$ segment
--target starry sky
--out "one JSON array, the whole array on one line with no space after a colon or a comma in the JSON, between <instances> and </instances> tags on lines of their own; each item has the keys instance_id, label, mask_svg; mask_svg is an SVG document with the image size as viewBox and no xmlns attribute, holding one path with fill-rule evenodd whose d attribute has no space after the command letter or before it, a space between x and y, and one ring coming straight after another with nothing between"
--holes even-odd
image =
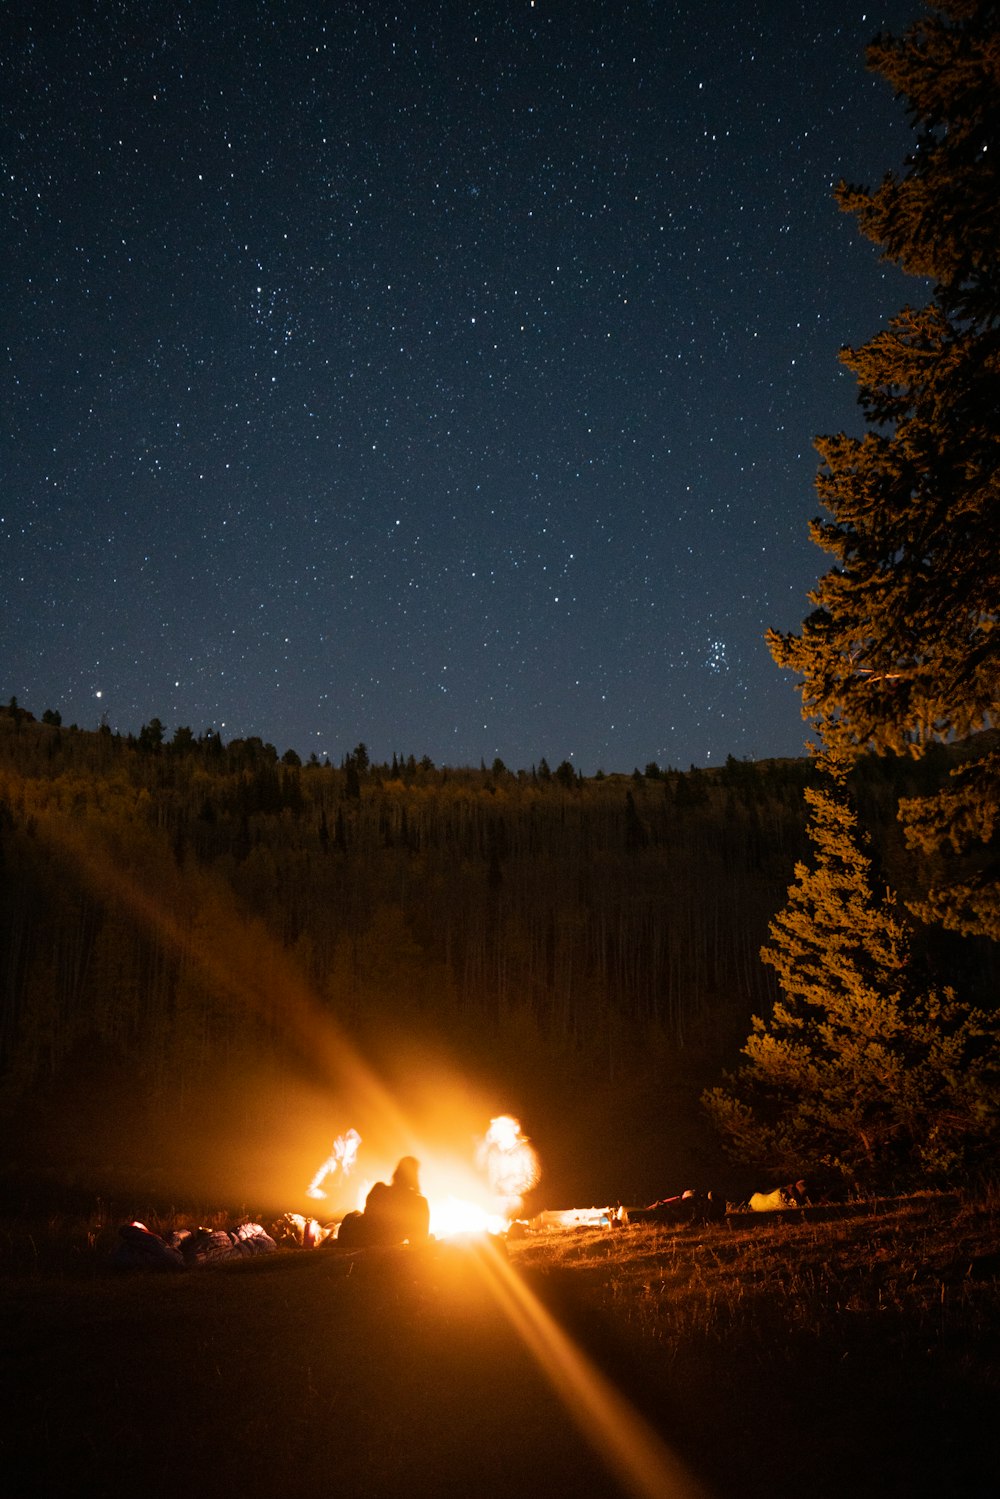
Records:
<instances>
[{"instance_id":1,"label":"starry sky","mask_svg":"<svg viewBox=\"0 0 1000 1499\"><path fill-rule=\"evenodd\" d=\"M375 761L413 753L446 765L572 761L583 773L801 754L807 734L792 681L772 665L763 630L798 627L825 557L810 543L816 432L859 429L854 380L836 358L922 289L886 265L831 200L837 178L872 184L902 164L912 139L900 101L864 65L864 47L879 30L902 31L920 12L919 0L509 0L325 0L20 0L3 14L3 377L0 512L0 693L37 713L57 707L64 721L136 732L150 718L339 759L362 740Z\"/></svg>"}]
</instances>

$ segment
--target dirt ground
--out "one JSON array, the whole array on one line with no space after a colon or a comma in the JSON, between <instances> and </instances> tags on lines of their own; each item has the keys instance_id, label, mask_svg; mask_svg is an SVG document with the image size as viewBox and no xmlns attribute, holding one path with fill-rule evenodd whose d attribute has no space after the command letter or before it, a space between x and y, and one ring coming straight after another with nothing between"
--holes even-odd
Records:
<instances>
[{"instance_id":1,"label":"dirt ground","mask_svg":"<svg viewBox=\"0 0 1000 1499\"><path fill-rule=\"evenodd\" d=\"M751 1356L746 1348L656 1347L629 1331L583 1273L525 1263L524 1280L574 1345L625 1400L608 1418L618 1435L630 1408L656 1431L675 1468L669 1481L644 1483L620 1465L592 1407L575 1418L493 1292L474 1255L440 1245L433 1252L288 1252L250 1263L175 1275L114 1277L103 1262L75 1273L5 1276L0 1283L4 1387L0 1463L12 1499L59 1494L220 1494L434 1495L470 1498L656 1495L669 1499L828 1496L984 1499L995 1492L990 1431L991 1395L980 1386L938 1388L920 1369L897 1367L891 1348L865 1336L849 1358L809 1339Z\"/></svg>"}]
</instances>

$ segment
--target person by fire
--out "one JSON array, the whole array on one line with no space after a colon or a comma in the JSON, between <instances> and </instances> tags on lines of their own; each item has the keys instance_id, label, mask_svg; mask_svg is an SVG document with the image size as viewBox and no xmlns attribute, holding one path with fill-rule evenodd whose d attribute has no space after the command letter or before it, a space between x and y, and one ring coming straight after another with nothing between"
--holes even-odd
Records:
<instances>
[{"instance_id":1,"label":"person by fire","mask_svg":"<svg viewBox=\"0 0 1000 1499\"><path fill-rule=\"evenodd\" d=\"M343 1247L351 1248L395 1245L408 1241L411 1245L425 1242L429 1236L429 1203L419 1190L419 1163L413 1156L405 1156L397 1164L390 1183L376 1182L367 1195L364 1211L349 1213L341 1223L336 1242Z\"/></svg>"}]
</instances>

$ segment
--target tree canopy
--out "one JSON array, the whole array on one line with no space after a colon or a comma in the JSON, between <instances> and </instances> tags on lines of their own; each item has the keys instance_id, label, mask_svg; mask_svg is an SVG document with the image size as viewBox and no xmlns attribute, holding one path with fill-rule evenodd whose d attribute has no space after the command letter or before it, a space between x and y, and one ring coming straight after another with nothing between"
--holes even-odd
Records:
<instances>
[{"instance_id":1,"label":"tree canopy","mask_svg":"<svg viewBox=\"0 0 1000 1499\"><path fill-rule=\"evenodd\" d=\"M846 773L866 752L921 757L934 745L949 744L955 763L945 788L931 785L898 803L907 843L925 867L919 889L907 900L912 912L962 933L1000 939L1000 635L1000 130L1000 5L979 0L932 0L927 14L900 37L879 36L869 50L869 63L904 97L918 140L901 176L890 172L875 190L840 183L837 202L902 270L932 283L926 306L904 308L860 348L846 348L840 357L857 378L865 432L819 437L818 493L830 517L813 521L812 537L834 562L811 596L815 608L798 634L768 633L775 660L800 674L804 714L818 731L831 789L807 789L814 861L801 864L761 956L777 972L781 991L767 1022L755 1016L740 1069L704 1098L709 1112L735 1154L792 1175L821 1162L860 1185L896 1184L910 1175L943 1175L995 1146L1000 1105L998 1014L975 1009L917 972L911 956L911 922L890 893L878 898L854 811L845 796Z\"/></svg>"},{"instance_id":2,"label":"tree canopy","mask_svg":"<svg viewBox=\"0 0 1000 1499\"><path fill-rule=\"evenodd\" d=\"M912 959L907 920L890 895L876 899L870 858L863 845L855 814L842 793L807 787L814 861L797 865L785 908L774 918L762 957L777 973L782 991L767 1024L757 1016L743 1051L747 1059L735 1075L704 1097L709 1113L738 1160L755 1161L772 1173L811 1173L818 1165L836 1172L858 1187L896 1185L910 1178L945 1176L992 1145L1000 1112L996 1018L961 1003L952 992L922 984Z\"/></svg>"},{"instance_id":3,"label":"tree canopy","mask_svg":"<svg viewBox=\"0 0 1000 1499\"><path fill-rule=\"evenodd\" d=\"M835 561L810 597L816 606L798 634L768 633L775 661L800 674L804 716L814 721L829 763L848 761L866 749L921 755L931 743L955 741L997 727L1000 699L1000 213L1000 4L978 0L939 0L901 37L879 36L869 50L869 63L904 97L918 140L901 176L890 172L875 190L840 183L837 201L902 270L933 282L930 300L923 308L906 307L865 345L841 352L857 379L867 432L820 437L817 491L831 518L813 521L812 537ZM910 846L927 854L931 879L919 912L961 932L1000 938L1000 756L994 735L984 734L944 792L905 801L899 811Z\"/></svg>"}]
</instances>

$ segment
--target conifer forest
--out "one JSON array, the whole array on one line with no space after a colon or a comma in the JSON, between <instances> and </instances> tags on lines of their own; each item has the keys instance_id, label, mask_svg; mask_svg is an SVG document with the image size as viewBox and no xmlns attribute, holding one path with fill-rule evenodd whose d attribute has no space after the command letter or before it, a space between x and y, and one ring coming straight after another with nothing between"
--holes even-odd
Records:
<instances>
[{"instance_id":1,"label":"conifer forest","mask_svg":"<svg viewBox=\"0 0 1000 1499\"><path fill-rule=\"evenodd\" d=\"M582 779L570 765L449 770L410 758L371 765L361 744L337 765L309 763L255 739L226 743L154 721L137 736L78 730L12 705L0 713L0 854L2 858L0 1059L9 1148L52 1169L98 1170L121 1158L151 1171L259 1171L274 1157L274 1192L289 1179L284 1140L291 1154L364 1117L365 1103L339 1064L357 1052L390 1089L409 1098L444 1064L529 1121L564 1192L648 1194L708 1171L714 1155L698 1095L735 1061L754 1015L767 1014L776 991L759 951L807 845L803 788L818 775L811 761L734 762L713 771L660 769ZM955 752L924 758L863 760L854 773L856 797L881 879L906 896L918 895L928 870L904 848L894 820L899 796L934 787ZM927 932L923 957L982 998L995 985L993 944Z\"/></svg>"}]
</instances>

